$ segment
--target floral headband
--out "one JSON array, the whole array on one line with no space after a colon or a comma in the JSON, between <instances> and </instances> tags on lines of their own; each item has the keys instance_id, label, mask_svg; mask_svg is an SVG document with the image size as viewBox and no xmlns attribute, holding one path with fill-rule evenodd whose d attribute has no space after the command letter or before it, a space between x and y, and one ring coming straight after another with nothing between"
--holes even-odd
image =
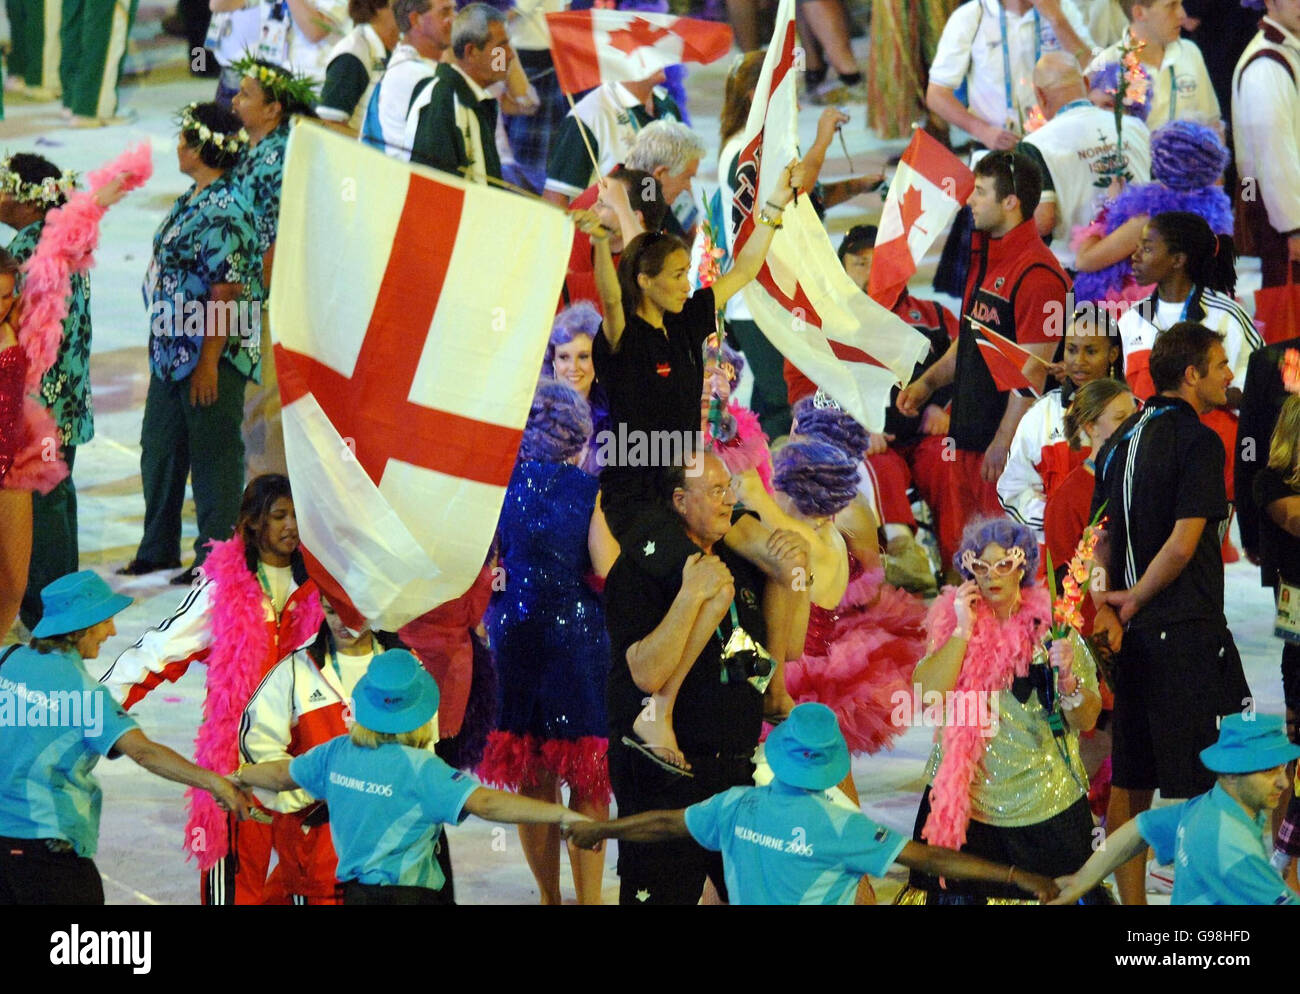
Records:
<instances>
[{"instance_id":1,"label":"floral headband","mask_svg":"<svg viewBox=\"0 0 1300 994\"><path fill-rule=\"evenodd\" d=\"M74 190L79 174L70 170L65 171L58 177L48 177L38 183L25 182L10 166L12 155L0 163L0 193L8 194L21 203L32 203L54 206L61 202Z\"/></svg>"},{"instance_id":2,"label":"floral headband","mask_svg":"<svg viewBox=\"0 0 1300 994\"><path fill-rule=\"evenodd\" d=\"M180 115L180 129L182 134L191 133L196 134L201 143L212 146L226 153L237 153L245 147L249 139L247 132L242 128L237 132L225 133L215 131L195 118L194 111L200 105L197 101L182 108Z\"/></svg>"},{"instance_id":3,"label":"floral headband","mask_svg":"<svg viewBox=\"0 0 1300 994\"><path fill-rule=\"evenodd\" d=\"M259 63L248 53L243 58L232 64L232 68L242 75L254 78L273 101L286 105L293 104L310 107L315 105L318 98L311 79L279 67L270 67Z\"/></svg>"}]
</instances>

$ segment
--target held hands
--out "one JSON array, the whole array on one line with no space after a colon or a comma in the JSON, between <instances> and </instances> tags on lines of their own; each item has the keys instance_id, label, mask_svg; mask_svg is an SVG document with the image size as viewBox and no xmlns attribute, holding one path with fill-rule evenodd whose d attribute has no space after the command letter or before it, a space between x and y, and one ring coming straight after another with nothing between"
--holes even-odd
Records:
<instances>
[{"instance_id":1,"label":"held hands","mask_svg":"<svg viewBox=\"0 0 1300 994\"><path fill-rule=\"evenodd\" d=\"M1041 903L1055 903L1059 890L1057 881L1045 876L1016 869L1013 875L1013 883L1024 892L1034 895Z\"/></svg>"},{"instance_id":2,"label":"held hands","mask_svg":"<svg viewBox=\"0 0 1300 994\"><path fill-rule=\"evenodd\" d=\"M957 625L955 633L963 633L968 639L974 623L977 606L982 595L976 582L972 580L968 580L957 588L954 601L954 609Z\"/></svg>"},{"instance_id":3,"label":"held hands","mask_svg":"<svg viewBox=\"0 0 1300 994\"><path fill-rule=\"evenodd\" d=\"M1052 899L1044 903L1057 906L1075 904L1087 891L1076 883L1078 874L1073 874L1056 878L1054 883L1060 892Z\"/></svg>"},{"instance_id":4,"label":"held hands","mask_svg":"<svg viewBox=\"0 0 1300 994\"><path fill-rule=\"evenodd\" d=\"M600 851L603 846L602 828L604 823L596 821L580 816L575 820L561 825L561 835L575 846L582 849Z\"/></svg>"},{"instance_id":5,"label":"held hands","mask_svg":"<svg viewBox=\"0 0 1300 994\"><path fill-rule=\"evenodd\" d=\"M207 789L219 806L224 810L235 814L239 820L246 820L252 817L252 813L257 810L250 796L235 786L230 779L216 777L213 782Z\"/></svg>"},{"instance_id":6,"label":"held hands","mask_svg":"<svg viewBox=\"0 0 1300 994\"><path fill-rule=\"evenodd\" d=\"M728 603L734 598L734 583L731 573L717 556L696 553L688 558L682 569L682 591L694 596L702 603L716 598L723 599Z\"/></svg>"}]
</instances>

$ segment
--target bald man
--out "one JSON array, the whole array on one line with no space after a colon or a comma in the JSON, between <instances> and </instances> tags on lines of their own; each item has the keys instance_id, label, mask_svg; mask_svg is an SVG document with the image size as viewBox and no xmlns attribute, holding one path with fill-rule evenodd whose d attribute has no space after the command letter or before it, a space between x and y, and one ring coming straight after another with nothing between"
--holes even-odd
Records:
<instances>
[{"instance_id":1,"label":"bald man","mask_svg":"<svg viewBox=\"0 0 1300 994\"><path fill-rule=\"evenodd\" d=\"M1117 141L1114 113L1091 104L1078 61L1064 52L1048 52L1040 57L1032 73L1036 100L1048 123L1025 138L1021 149L1038 163L1045 179L1043 193L1034 217L1040 235L1051 240L1051 246L1061 264L1073 274L1075 259L1069 244L1072 228L1092 223L1100 201L1115 178L1142 184L1150 180L1150 136L1145 124L1131 115L1123 119L1122 149Z\"/></svg>"}]
</instances>

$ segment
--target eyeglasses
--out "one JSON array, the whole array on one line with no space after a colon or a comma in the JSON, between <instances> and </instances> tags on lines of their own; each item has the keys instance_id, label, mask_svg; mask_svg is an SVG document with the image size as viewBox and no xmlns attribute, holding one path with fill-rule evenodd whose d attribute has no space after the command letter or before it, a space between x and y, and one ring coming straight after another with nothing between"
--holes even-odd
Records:
<instances>
[{"instance_id":1,"label":"eyeglasses","mask_svg":"<svg viewBox=\"0 0 1300 994\"><path fill-rule=\"evenodd\" d=\"M733 499L738 497L736 485L733 480L724 486L718 485L709 488L706 492L706 494L712 502L722 502L729 494Z\"/></svg>"},{"instance_id":2,"label":"eyeglasses","mask_svg":"<svg viewBox=\"0 0 1300 994\"><path fill-rule=\"evenodd\" d=\"M991 564L976 556L972 550L967 550L962 554L961 565L963 570L977 577L986 577L999 578L1007 576L1019 568L1023 568L1026 558L1023 549L1015 546L1001 559Z\"/></svg>"}]
</instances>

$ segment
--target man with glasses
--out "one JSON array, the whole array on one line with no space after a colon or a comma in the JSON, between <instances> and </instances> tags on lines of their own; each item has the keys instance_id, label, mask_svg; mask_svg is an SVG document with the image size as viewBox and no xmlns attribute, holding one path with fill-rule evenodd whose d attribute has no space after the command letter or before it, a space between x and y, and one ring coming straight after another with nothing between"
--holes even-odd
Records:
<instances>
[{"instance_id":1,"label":"man with glasses","mask_svg":"<svg viewBox=\"0 0 1300 994\"><path fill-rule=\"evenodd\" d=\"M652 533L639 545L625 547L605 581L606 619L613 654L607 692L609 723L609 772L620 815L685 807L732 787L752 784L753 758L765 714L782 690L779 663L800 653L808 616L807 583L797 582L807 569L807 543L790 532L775 531L769 541L769 553L787 566L785 579L773 580L722 542L736 515L736 496L726 467L713 453L697 454L664 471L664 499L673 511L661 533ZM721 857L686 838L656 843L623 843L619 850L620 904L696 904L706 877L725 895Z\"/></svg>"},{"instance_id":2,"label":"man with glasses","mask_svg":"<svg viewBox=\"0 0 1300 994\"><path fill-rule=\"evenodd\" d=\"M949 470L935 510L944 563L950 563L967 520L978 515L1000 516L1002 512L996 490L1017 426L1034 399L1033 391L1001 389L987 366L981 343L990 341L980 328L987 328L1031 355L1020 371L1037 394L1044 390L1046 365L1054 353L1067 310L1066 297L1071 283L1053 253L1040 239L1033 219L1042 191L1042 175L1036 164L1022 153L1002 152L986 156L975 166L975 185L969 200L975 230L959 335L943 357L897 395L896 406L903 415L918 416L936 391L952 383L954 390L945 463Z\"/></svg>"}]
</instances>

